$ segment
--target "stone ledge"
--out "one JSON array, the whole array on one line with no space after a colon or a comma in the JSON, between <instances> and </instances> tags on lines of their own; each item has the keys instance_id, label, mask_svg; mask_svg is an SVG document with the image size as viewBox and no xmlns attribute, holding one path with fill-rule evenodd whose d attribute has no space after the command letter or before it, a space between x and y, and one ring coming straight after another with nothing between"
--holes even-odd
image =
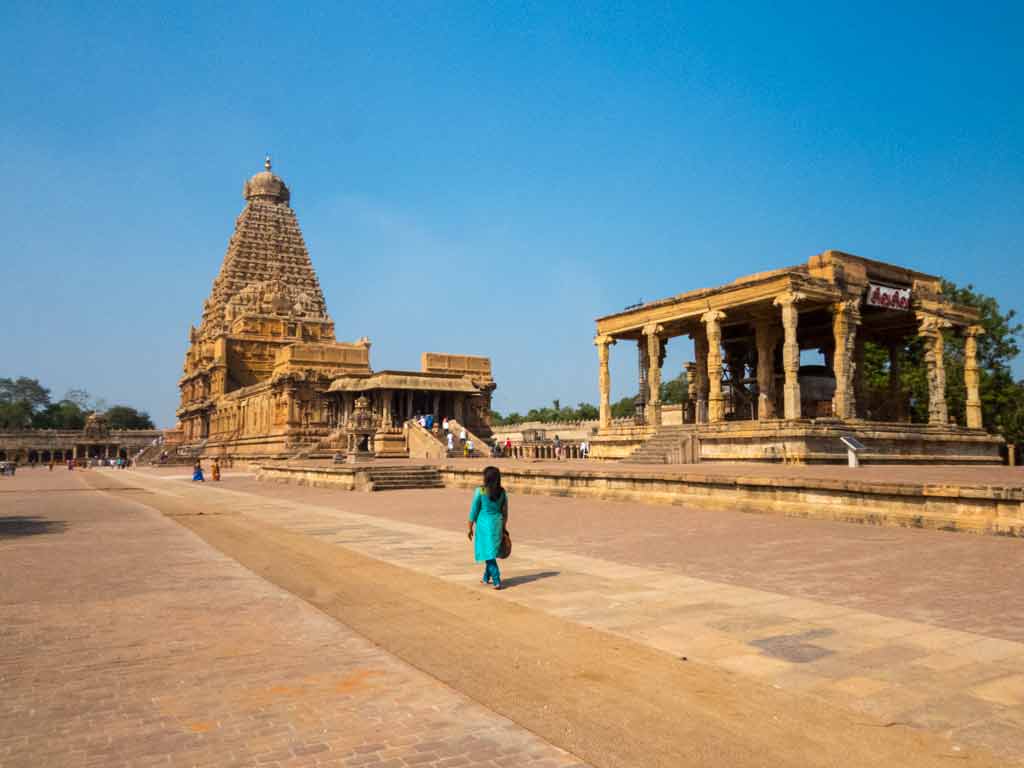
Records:
<instances>
[{"instance_id":1,"label":"stone ledge","mask_svg":"<svg viewBox=\"0 0 1024 768\"><path fill-rule=\"evenodd\" d=\"M654 472L553 471L538 469L504 469L503 482L512 492L682 505L693 504L717 509L909 527L956 530L995 535L1024 536L1024 488L1017 487L886 483L809 478L727 477L692 474L684 475ZM447 466L440 470L446 483L458 487L473 487L479 484L479 470Z\"/></svg>"}]
</instances>

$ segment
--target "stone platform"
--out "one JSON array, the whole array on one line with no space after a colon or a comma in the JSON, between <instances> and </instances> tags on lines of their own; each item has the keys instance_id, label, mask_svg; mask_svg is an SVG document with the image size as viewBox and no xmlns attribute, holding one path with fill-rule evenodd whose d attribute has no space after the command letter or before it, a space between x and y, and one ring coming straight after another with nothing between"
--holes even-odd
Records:
<instances>
[{"instance_id":1,"label":"stone platform","mask_svg":"<svg viewBox=\"0 0 1024 768\"><path fill-rule=\"evenodd\" d=\"M445 487L437 465L411 462L379 462L371 460L366 463L340 465L335 462L315 461L306 462L280 463L259 465L258 473L262 479L306 485L329 487L359 491L404 490Z\"/></svg>"},{"instance_id":2,"label":"stone platform","mask_svg":"<svg viewBox=\"0 0 1024 768\"><path fill-rule=\"evenodd\" d=\"M1001 437L991 435L979 429L969 429L952 425L941 425L830 419L803 419L795 420L730 421L713 424L690 424L661 428L670 433L676 433L680 441L690 435L697 439L700 462L792 463L797 464L846 464L848 455L840 437L854 436L866 445L861 459L874 464L930 464L999 465L1005 442ZM620 459L628 457L648 443L660 431L653 428L630 425L615 425L591 439L591 454L594 459Z\"/></svg>"},{"instance_id":3,"label":"stone platform","mask_svg":"<svg viewBox=\"0 0 1024 768\"><path fill-rule=\"evenodd\" d=\"M584 497L597 499L698 506L703 508L906 527L938 529L1007 536L1024 536L1024 468L931 465L926 467L866 466L856 469L830 466L800 467L740 464L626 466L587 461L539 462L493 460L502 470L504 486L517 493ZM259 471L259 478L322 487L354 488L353 469L311 464L263 467ZM437 465L446 486L469 488L479 485L484 464L478 460L457 460Z\"/></svg>"}]
</instances>

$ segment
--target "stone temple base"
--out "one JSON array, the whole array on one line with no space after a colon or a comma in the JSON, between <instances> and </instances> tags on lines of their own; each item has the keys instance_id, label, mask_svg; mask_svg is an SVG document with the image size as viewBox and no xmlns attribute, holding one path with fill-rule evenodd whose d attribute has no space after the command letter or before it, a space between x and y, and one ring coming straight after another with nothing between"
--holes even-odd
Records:
<instances>
[{"instance_id":1,"label":"stone temple base","mask_svg":"<svg viewBox=\"0 0 1024 768\"><path fill-rule=\"evenodd\" d=\"M865 463L885 463L1000 464L1003 439L984 432L953 426L824 419L791 421L780 420L729 422L668 428L684 434L694 433L700 441L700 461L705 462L762 462L803 464L826 463L847 463L847 453L839 437L853 435L866 446L859 459ZM596 459L621 459L631 454L649 439L654 431L633 429L626 432L611 430L592 439L591 456Z\"/></svg>"}]
</instances>

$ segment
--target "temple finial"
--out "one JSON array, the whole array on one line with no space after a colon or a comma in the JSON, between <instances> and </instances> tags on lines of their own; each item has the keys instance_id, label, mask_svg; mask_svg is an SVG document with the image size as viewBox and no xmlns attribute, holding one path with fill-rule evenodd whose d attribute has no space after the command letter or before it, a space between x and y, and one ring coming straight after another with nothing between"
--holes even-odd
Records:
<instances>
[{"instance_id":1,"label":"temple finial","mask_svg":"<svg viewBox=\"0 0 1024 768\"><path fill-rule=\"evenodd\" d=\"M264 166L268 173L271 169L271 157L269 153L265 154L265 159Z\"/></svg>"}]
</instances>

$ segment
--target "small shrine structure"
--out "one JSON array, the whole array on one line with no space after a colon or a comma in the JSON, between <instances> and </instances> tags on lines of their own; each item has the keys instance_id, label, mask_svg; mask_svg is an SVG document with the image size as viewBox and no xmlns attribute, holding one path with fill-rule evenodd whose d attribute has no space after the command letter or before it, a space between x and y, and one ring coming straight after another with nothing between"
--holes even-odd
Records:
<instances>
[{"instance_id":1,"label":"small shrine structure","mask_svg":"<svg viewBox=\"0 0 1024 768\"><path fill-rule=\"evenodd\" d=\"M626 458L661 432L696 433L700 444L699 459L812 462L846 461L846 452L838 437L854 434L866 444L865 458L871 461L997 463L1002 439L985 433L982 422L976 338L983 332L976 309L951 303L943 297L939 277L829 249L800 265L744 277L721 287L691 291L599 318L595 340L599 362L600 428L590 451L593 458ZM665 426L660 399L662 365L669 340L686 335L693 341L696 361L687 364L690 398L682 426ZM639 417L634 424L611 421L609 355L616 343L636 343L639 366ZM916 336L924 341L928 383L928 423L910 422L908 394L901 388L900 373L906 344ZM946 399L945 335L963 335L966 409L959 424L949 416ZM885 349L888 357L888 393L882 402L868 405L864 392L864 350L868 341ZM802 350L820 351L822 365L800 366Z\"/></svg>"}]
</instances>

